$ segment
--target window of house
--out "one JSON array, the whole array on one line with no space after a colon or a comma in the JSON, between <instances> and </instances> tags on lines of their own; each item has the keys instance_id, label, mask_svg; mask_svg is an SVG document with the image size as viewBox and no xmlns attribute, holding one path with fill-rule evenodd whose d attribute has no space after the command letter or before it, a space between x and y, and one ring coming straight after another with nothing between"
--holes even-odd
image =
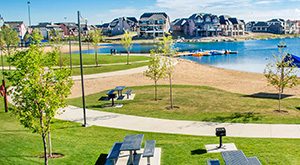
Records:
<instances>
[{"instance_id":1,"label":"window of house","mask_svg":"<svg viewBox=\"0 0 300 165\"><path fill-rule=\"evenodd\" d=\"M215 23L218 23L218 19L216 17L214 20Z\"/></svg>"},{"instance_id":2,"label":"window of house","mask_svg":"<svg viewBox=\"0 0 300 165\"><path fill-rule=\"evenodd\" d=\"M211 22L211 21L210 17L207 17L206 20L206 22Z\"/></svg>"}]
</instances>

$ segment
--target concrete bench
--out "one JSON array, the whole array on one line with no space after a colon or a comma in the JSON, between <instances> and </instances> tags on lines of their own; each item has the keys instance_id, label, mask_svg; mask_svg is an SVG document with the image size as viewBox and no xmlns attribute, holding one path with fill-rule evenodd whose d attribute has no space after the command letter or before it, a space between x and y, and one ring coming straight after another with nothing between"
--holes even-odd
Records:
<instances>
[{"instance_id":1,"label":"concrete bench","mask_svg":"<svg viewBox=\"0 0 300 165\"><path fill-rule=\"evenodd\" d=\"M105 158L108 159L112 160L112 164L115 165L116 161L118 158L120 153L120 149L122 145L122 142L118 142L114 143L114 144L107 157Z\"/></svg>"},{"instance_id":2,"label":"concrete bench","mask_svg":"<svg viewBox=\"0 0 300 165\"><path fill-rule=\"evenodd\" d=\"M129 89L124 93L127 94L127 99L129 99L129 94L130 96L133 89Z\"/></svg>"},{"instance_id":3,"label":"concrete bench","mask_svg":"<svg viewBox=\"0 0 300 165\"><path fill-rule=\"evenodd\" d=\"M252 165L262 165L258 159L257 157L247 157L248 162Z\"/></svg>"},{"instance_id":4,"label":"concrete bench","mask_svg":"<svg viewBox=\"0 0 300 165\"><path fill-rule=\"evenodd\" d=\"M207 159L207 165L220 165L220 163L218 159Z\"/></svg>"},{"instance_id":5,"label":"concrete bench","mask_svg":"<svg viewBox=\"0 0 300 165\"><path fill-rule=\"evenodd\" d=\"M150 157L153 157L154 156L155 146L156 141L155 140L153 141L146 141L143 154L143 157L147 157L147 165L150 165Z\"/></svg>"}]
</instances>

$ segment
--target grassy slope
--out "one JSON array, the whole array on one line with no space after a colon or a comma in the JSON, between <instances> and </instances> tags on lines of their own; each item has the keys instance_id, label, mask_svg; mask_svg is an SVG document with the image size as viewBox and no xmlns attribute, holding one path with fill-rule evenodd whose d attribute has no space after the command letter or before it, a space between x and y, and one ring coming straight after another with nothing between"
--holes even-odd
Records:
<instances>
[{"instance_id":1,"label":"grassy slope","mask_svg":"<svg viewBox=\"0 0 300 165\"><path fill-rule=\"evenodd\" d=\"M166 165L195 164L206 164L206 159L219 159L223 165L224 163L220 153L206 153L205 148L205 144L218 144L218 137L207 137L180 135L157 133L149 133L123 130L93 126L85 128L81 127L81 124L65 121L55 120L52 124L52 138L53 152L66 155L62 158L50 160L50 164L94 164L97 160L100 154L108 154L110 149L114 142L121 142L125 136L129 134L145 134L144 141L149 140L157 140L156 147L162 147L162 163ZM23 128L18 122L16 118L5 113L1 109L0 114L0 142L1 146L0 155L0 164L42 164L44 160L37 157L43 154L42 138L37 134L33 134L28 130ZM235 143L238 149L242 149L246 156L257 156L262 164L300 164L299 151L300 139L276 139L254 138L239 138L223 137L223 143Z\"/></svg>"},{"instance_id":2,"label":"grassy slope","mask_svg":"<svg viewBox=\"0 0 300 165\"><path fill-rule=\"evenodd\" d=\"M272 112L278 108L278 100L269 98L259 98L238 94L232 93L217 89L208 87L188 86L181 86L173 85L173 93L174 105L180 107L180 109L172 110L166 110L166 107L170 107L169 92L169 86L159 86L158 93L160 101L153 101L154 97L154 86L131 87L127 87L127 90L131 88L136 95L134 101L116 101L116 103L122 103L125 105L121 108L112 109L102 108L104 104L111 104L111 102L105 101L97 101L101 97L106 97L106 91L91 95L85 97L86 101L86 107L92 109L141 116L160 118L184 120L201 121L228 122L251 123L299 123L300 113L296 107L299 105L299 99L283 99L282 104L282 109L287 111L290 113L282 114ZM69 104L81 107L82 105L81 97L68 100Z\"/></svg>"},{"instance_id":3,"label":"grassy slope","mask_svg":"<svg viewBox=\"0 0 300 165\"><path fill-rule=\"evenodd\" d=\"M102 64L119 63L127 63L127 56L109 55L98 54L98 64ZM84 54L82 55L83 59L83 65L96 65L95 59L95 55L93 54ZM147 56L130 56L129 58L129 62L142 61L148 60L151 58ZM80 55L78 54L72 54L72 65L80 65ZM68 54L62 54L62 58L63 62L64 65L69 66L70 62L70 55ZM6 56L3 56L4 64L4 66L9 66L9 64L7 61L7 60ZM2 65L2 58L1 60L1 67Z\"/></svg>"}]
</instances>

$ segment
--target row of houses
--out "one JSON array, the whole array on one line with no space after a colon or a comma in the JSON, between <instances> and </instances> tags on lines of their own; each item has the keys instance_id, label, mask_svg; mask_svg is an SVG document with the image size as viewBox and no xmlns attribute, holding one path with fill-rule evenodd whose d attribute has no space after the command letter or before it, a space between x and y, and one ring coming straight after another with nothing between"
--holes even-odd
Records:
<instances>
[{"instance_id":1,"label":"row of houses","mask_svg":"<svg viewBox=\"0 0 300 165\"><path fill-rule=\"evenodd\" d=\"M201 13L197 13L192 15L188 18L185 18L177 19L172 22L173 32L179 34L181 33L194 37L221 36L237 36L244 35L244 26L245 24L243 20L241 20L227 16L222 15L218 17L217 15Z\"/></svg>"},{"instance_id":2,"label":"row of houses","mask_svg":"<svg viewBox=\"0 0 300 165\"><path fill-rule=\"evenodd\" d=\"M102 28L102 34L109 36L113 36L123 34L126 29L137 33L139 37L145 37L145 38L162 36L169 32L170 33L177 34L181 36L199 37L218 36L244 36L245 31L260 32L265 32L277 34L300 34L300 21L296 21L279 19L273 19L265 22L259 21L258 22L252 21L245 24L245 21L225 15L218 16L213 14L203 13L197 13L193 14L188 18L179 18L171 22L169 16L164 12L156 12L152 13L143 13L138 20L134 17L123 17L117 18L110 22L100 25L93 25L81 24L82 35L88 35L89 30L96 28ZM78 36L78 25L73 22L62 22L58 23L48 22L43 22L28 28L25 25L24 21L8 21L4 22L4 26L8 26L19 32L19 36L23 39L28 31L39 29L44 38L48 39L50 38L49 31L55 30L63 36Z\"/></svg>"},{"instance_id":3,"label":"row of houses","mask_svg":"<svg viewBox=\"0 0 300 165\"><path fill-rule=\"evenodd\" d=\"M249 22L245 25L246 31L257 32L261 32L266 33L266 32L270 33L279 34L300 34L300 21L298 20L289 20L285 21L284 19L273 19L265 22L263 21L253 21Z\"/></svg>"},{"instance_id":4,"label":"row of houses","mask_svg":"<svg viewBox=\"0 0 300 165\"><path fill-rule=\"evenodd\" d=\"M228 16L222 16L218 17L217 15L201 13L197 13L192 15L188 18L183 18L177 19L171 22L169 16L164 12L159 12L157 13L145 13L140 16L139 21L133 17L123 17L114 19L112 22L97 26L98 27L103 28L103 32L107 35L113 36L116 35L123 34L125 29L126 30L136 31L140 37L153 37L162 36L168 32L172 33L176 33L186 35L193 37L220 36L218 35L227 36L233 36L244 35L245 24L243 20L239 20Z\"/></svg>"}]
</instances>

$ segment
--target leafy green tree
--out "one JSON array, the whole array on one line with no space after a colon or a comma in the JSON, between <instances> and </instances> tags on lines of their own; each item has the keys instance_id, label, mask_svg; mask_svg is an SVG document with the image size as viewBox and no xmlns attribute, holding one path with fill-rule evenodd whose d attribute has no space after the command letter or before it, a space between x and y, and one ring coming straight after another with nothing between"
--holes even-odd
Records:
<instances>
[{"instance_id":1,"label":"leafy green tree","mask_svg":"<svg viewBox=\"0 0 300 165\"><path fill-rule=\"evenodd\" d=\"M269 83L274 86L278 90L279 106L279 112L283 112L281 110L281 98L283 91L285 87L291 88L299 84L295 70L296 66L292 64L293 60L285 60L285 58L290 59L291 55L290 54L286 54L282 49L279 49L279 55L277 56L273 54L273 55L275 59L272 63L267 64L267 65L264 71L264 74L267 79L268 83Z\"/></svg>"},{"instance_id":2,"label":"leafy green tree","mask_svg":"<svg viewBox=\"0 0 300 165\"><path fill-rule=\"evenodd\" d=\"M41 37L39 31L33 31L32 38L33 38L33 42L27 50L17 52L11 59L12 63L18 68L11 73L7 73L8 77L12 84L13 88L9 91L13 97L13 101L16 107L12 109L12 113L18 116L21 124L33 131L33 133L37 133L42 136L45 159L45 164L48 164L48 158L46 136L50 129L51 119L57 114L58 108L62 108L66 106L66 99L70 92L73 82L71 78L71 72L69 69L65 68L58 70L53 68L56 64L53 59L57 59L57 53L50 53L46 56L44 55L42 47L40 46L41 40L40 42Z\"/></svg>"},{"instance_id":3,"label":"leafy green tree","mask_svg":"<svg viewBox=\"0 0 300 165\"><path fill-rule=\"evenodd\" d=\"M156 102L158 98L157 89L157 83L159 79L164 78L166 74L166 69L164 64L163 66L163 63L161 55L157 54L157 52L153 49L152 48L150 57L151 57L149 61L150 63L147 70L144 72L145 76L150 78L150 79L154 80L155 86L155 100Z\"/></svg>"},{"instance_id":4,"label":"leafy green tree","mask_svg":"<svg viewBox=\"0 0 300 165\"><path fill-rule=\"evenodd\" d=\"M170 87L170 95L171 109L173 109L174 108L173 103L172 85L172 80L173 70L175 62L176 62L174 58L173 59L175 52L178 50L176 49L175 48L175 44L172 38L172 37L168 32L167 36L165 36L162 38L162 42L159 43L159 48L158 48L161 55L165 57L164 61L164 65L166 69L166 74L169 79Z\"/></svg>"},{"instance_id":5,"label":"leafy green tree","mask_svg":"<svg viewBox=\"0 0 300 165\"><path fill-rule=\"evenodd\" d=\"M103 36L102 31L102 29L101 28L98 28L94 29L95 30L89 32L89 36L91 39L95 54L95 59L96 65L98 68L98 50L99 52L98 45L100 41L101 41Z\"/></svg>"},{"instance_id":6,"label":"leafy green tree","mask_svg":"<svg viewBox=\"0 0 300 165\"><path fill-rule=\"evenodd\" d=\"M132 47L132 35L129 30L125 30L125 32L123 36L123 38L121 38L121 42L124 48L126 49L127 53L127 65L129 65L129 57L130 51Z\"/></svg>"},{"instance_id":7,"label":"leafy green tree","mask_svg":"<svg viewBox=\"0 0 300 165\"><path fill-rule=\"evenodd\" d=\"M60 60L59 65L61 70L62 68L63 62L61 50L62 46L61 42L62 36L62 35L58 30L54 29L50 31L49 34L51 38L52 42L52 50L58 53Z\"/></svg>"},{"instance_id":8,"label":"leafy green tree","mask_svg":"<svg viewBox=\"0 0 300 165\"><path fill-rule=\"evenodd\" d=\"M10 58L11 55L11 51L14 51L18 45L20 41L20 38L18 36L18 32L9 27L5 26L4 25L1 29L0 33L1 33L2 42L0 43L4 43L4 44L6 48L7 53ZM9 68L11 68L11 64L9 60Z\"/></svg>"}]
</instances>

